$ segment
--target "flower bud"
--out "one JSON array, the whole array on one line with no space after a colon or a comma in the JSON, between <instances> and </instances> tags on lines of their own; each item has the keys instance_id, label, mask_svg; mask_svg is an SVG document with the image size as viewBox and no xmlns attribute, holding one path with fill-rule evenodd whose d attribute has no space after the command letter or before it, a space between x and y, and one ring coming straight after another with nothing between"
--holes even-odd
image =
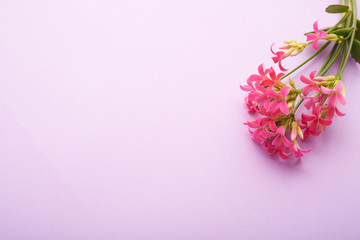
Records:
<instances>
[{"instance_id":1,"label":"flower bud","mask_svg":"<svg viewBox=\"0 0 360 240\"><path fill-rule=\"evenodd\" d=\"M328 34L327 36L322 38L323 39L331 41L338 41L339 39L338 35L334 34Z\"/></svg>"},{"instance_id":2,"label":"flower bud","mask_svg":"<svg viewBox=\"0 0 360 240\"><path fill-rule=\"evenodd\" d=\"M325 76L327 77L322 76L314 77L314 80L327 81L333 81L337 78L336 77L335 75L331 75L329 76Z\"/></svg>"},{"instance_id":3,"label":"flower bud","mask_svg":"<svg viewBox=\"0 0 360 240\"><path fill-rule=\"evenodd\" d=\"M290 136L292 142L293 141L296 139L297 135L297 122L295 121L293 121L291 125L291 132Z\"/></svg>"},{"instance_id":4,"label":"flower bud","mask_svg":"<svg viewBox=\"0 0 360 240\"><path fill-rule=\"evenodd\" d=\"M282 49L287 49L289 50L285 52L284 56L286 57L291 56L295 56L302 52L306 46L306 44L297 42L294 40L287 40L283 42L286 43L286 44L279 48Z\"/></svg>"}]
</instances>

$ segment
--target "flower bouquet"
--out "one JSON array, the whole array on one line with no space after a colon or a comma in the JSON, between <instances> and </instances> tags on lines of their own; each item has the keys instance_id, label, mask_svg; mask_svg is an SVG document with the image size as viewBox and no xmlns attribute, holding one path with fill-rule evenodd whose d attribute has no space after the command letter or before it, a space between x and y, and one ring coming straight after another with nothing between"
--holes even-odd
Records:
<instances>
[{"instance_id":1,"label":"flower bouquet","mask_svg":"<svg viewBox=\"0 0 360 240\"><path fill-rule=\"evenodd\" d=\"M272 67L266 69L262 63L258 68L258 73L251 75L247 80L247 85L240 85L241 89L249 93L245 99L248 111L257 113L260 117L246 122L253 140L258 143L271 155L279 154L284 159L288 159L292 154L297 158L302 157L304 153L308 152L312 149L302 149L298 142L311 136L317 136L331 124L335 116L341 117L346 115L339 110L338 106L346 104L345 89L343 82L343 73L350 57L360 64L360 29L360 22L357 18L356 0L343 0L341 5L331 5L326 8L326 12L341 14L342 18L332 27L319 29L317 20L313 25L313 31L306 34L306 42L299 42L292 40L284 41L284 45L277 51L273 49L274 43L270 47L273 62L278 65L281 72L277 73ZM329 46L333 47L324 61L321 68L300 76L298 83L302 85L301 89L295 86L295 79L291 78L292 74L316 57ZM309 46L315 51L309 58L290 71L283 66L284 60L298 55ZM336 75L326 75L338 59L341 59ZM304 108L298 108L303 104ZM300 109L304 111L299 113Z\"/></svg>"}]
</instances>

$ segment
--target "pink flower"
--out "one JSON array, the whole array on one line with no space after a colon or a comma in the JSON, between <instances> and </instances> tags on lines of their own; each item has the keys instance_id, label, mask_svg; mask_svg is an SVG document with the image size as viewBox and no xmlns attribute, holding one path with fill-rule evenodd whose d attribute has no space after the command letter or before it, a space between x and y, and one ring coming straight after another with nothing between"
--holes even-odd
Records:
<instances>
[{"instance_id":1,"label":"pink flower","mask_svg":"<svg viewBox=\"0 0 360 240\"><path fill-rule=\"evenodd\" d=\"M275 63L279 63L279 67L281 71L287 71L287 69L285 69L282 65L282 63L281 63L284 58L286 58L285 52L283 51L274 52L272 48L275 43L273 43L270 48L271 51L275 56L272 57L272 59L274 62Z\"/></svg>"},{"instance_id":2,"label":"pink flower","mask_svg":"<svg viewBox=\"0 0 360 240\"><path fill-rule=\"evenodd\" d=\"M335 107L336 102L338 102L342 105L345 105L346 103L346 99L344 95L342 93L344 87L343 86L342 82L340 82L333 88L335 89L330 89L323 86L321 86L321 89L322 93L329 95L330 95L327 100L327 104L332 107Z\"/></svg>"},{"instance_id":3,"label":"pink flower","mask_svg":"<svg viewBox=\"0 0 360 240\"><path fill-rule=\"evenodd\" d=\"M283 145L287 147L293 146L292 145L292 144L285 136L285 131L284 126L280 126L276 131L276 134L274 138L271 142L272 145L276 147Z\"/></svg>"},{"instance_id":4,"label":"pink flower","mask_svg":"<svg viewBox=\"0 0 360 240\"><path fill-rule=\"evenodd\" d=\"M293 144L290 148L290 152L293 152L296 158L299 158L303 156L302 152L303 153L306 153L311 151L311 147L310 146L308 150L305 150L301 149L299 145L297 140L296 139L293 143Z\"/></svg>"},{"instance_id":5,"label":"pink flower","mask_svg":"<svg viewBox=\"0 0 360 240\"><path fill-rule=\"evenodd\" d=\"M279 154L282 159L289 159L289 157L291 154L291 152L287 151L287 147L283 145L281 145L277 147L271 146L272 145L268 142L266 142L266 143L263 147L267 152L268 154L273 155Z\"/></svg>"},{"instance_id":6,"label":"pink flower","mask_svg":"<svg viewBox=\"0 0 360 240\"><path fill-rule=\"evenodd\" d=\"M276 135L275 132L277 129L276 125L273 119L266 117L264 118L258 118L255 120L249 121L243 124L248 125L249 129L250 134L251 132L252 138L255 142L264 143L268 138ZM254 131L252 130L250 129L254 129Z\"/></svg>"},{"instance_id":7,"label":"pink flower","mask_svg":"<svg viewBox=\"0 0 360 240\"><path fill-rule=\"evenodd\" d=\"M337 107L335 106L328 106L324 108L324 110L328 109L328 111L326 117L327 119L331 119L335 116L335 112L337 116L342 117L346 115L346 114L343 113L339 111Z\"/></svg>"},{"instance_id":8,"label":"pink flower","mask_svg":"<svg viewBox=\"0 0 360 240\"><path fill-rule=\"evenodd\" d=\"M318 92L314 95L309 97L301 95L302 98L307 99L309 100L307 101L306 101L304 105L308 110L313 107L314 107L316 103L321 103L319 104L323 105L323 103L325 96L323 93L319 92Z\"/></svg>"},{"instance_id":9,"label":"pink flower","mask_svg":"<svg viewBox=\"0 0 360 240\"><path fill-rule=\"evenodd\" d=\"M324 81L320 78L317 78L315 77L316 73L316 71L314 71L310 73L310 79L306 78L305 76L301 75L300 79L303 83L307 84L306 88L305 86L302 92L303 96L305 96L309 93L308 92L312 90L313 91L319 92L320 90L320 88L318 86L319 82L320 82Z\"/></svg>"},{"instance_id":10,"label":"pink flower","mask_svg":"<svg viewBox=\"0 0 360 240\"><path fill-rule=\"evenodd\" d=\"M271 155L279 154L281 158L286 159L288 159L291 154L289 151L293 144L285 137L285 131L284 126L280 126L276 131L276 134L266 141L263 147L267 152Z\"/></svg>"},{"instance_id":11,"label":"pink flower","mask_svg":"<svg viewBox=\"0 0 360 240\"><path fill-rule=\"evenodd\" d=\"M276 74L276 73L272 67L269 68L264 70L263 65L264 64L262 64L258 66L258 70L259 74L253 74L247 79L248 83L250 82L254 82L255 89L259 87L259 85L264 86L268 86L279 85L280 83L280 79L286 74L282 73Z\"/></svg>"},{"instance_id":12,"label":"pink flower","mask_svg":"<svg viewBox=\"0 0 360 240\"><path fill-rule=\"evenodd\" d=\"M318 49L318 42L321 38L322 39L327 36L327 33L323 31L319 31L318 26L318 21L317 21L313 23L313 28L315 32L316 33L310 33L306 35L307 39L307 41L309 41L313 40L312 46L315 51L319 50Z\"/></svg>"},{"instance_id":13,"label":"pink flower","mask_svg":"<svg viewBox=\"0 0 360 240\"><path fill-rule=\"evenodd\" d=\"M258 87L259 85L263 85L262 82L267 80L270 78L266 75L272 70L270 69L265 69L264 71L263 64L259 65L258 68L259 75L257 74L253 74L248 78L248 82L253 82L255 83L255 87Z\"/></svg>"},{"instance_id":14,"label":"pink flower","mask_svg":"<svg viewBox=\"0 0 360 240\"><path fill-rule=\"evenodd\" d=\"M279 109L280 109L281 112L285 114L289 114L289 109L287 105L286 98L289 92L290 92L290 88L289 86L285 86L280 90L280 94L279 95L276 91L271 88L267 88L267 93L270 98L266 102L265 100L264 106L269 110L272 112L274 112ZM273 99L273 101L270 100Z\"/></svg>"},{"instance_id":15,"label":"pink flower","mask_svg":"<svg viewBox=\"0 0 360 240\"><path fill-rule=\"evenodd\" d=\"M306 125L301 128L305 128L304 135L305 138L309 138L310 134L317 136L321 133L321 130L323 130L332 123L332 120L322 118L323 113L321 105L317 105L313 108L312 112L312 116L304 114L301 115L301 122Z\"/></svg>"},{"instance_id":16,"label":"pink flower","mask_svg":"<svg viewBox=\"0 0 360 240\"><path fill-rule=\"evenodd\" d=\"M286 84L281 83L281 78L285 75L282 73L276 74L273 68L265 69L265 71L263 67L262 63L258 68L259 74L252 74L247 80L247 85L240 85L240 88L244 91L249 92L247 97L245 99L248 109L248 111L253 112L257 112L262 114L268 110L263 108L266 101L270 103L270 97L267 92L267 89L271 88L275 85L279 87ZM276 115L280 113L280 111L274 113Z\"/></svg>"}]
</instances>

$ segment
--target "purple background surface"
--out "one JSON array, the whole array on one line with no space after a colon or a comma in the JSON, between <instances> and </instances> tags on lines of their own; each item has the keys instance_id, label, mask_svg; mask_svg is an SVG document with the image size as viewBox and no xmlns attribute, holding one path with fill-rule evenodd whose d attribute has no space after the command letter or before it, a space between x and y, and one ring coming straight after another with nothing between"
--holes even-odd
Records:
<instances>
[{"instance_id":1,"label":"purple background surface","mask_svg":"<svg viewBox=\"0 0 360 240\"><path fill-rule=\"evenodd\" d=\"M333 1L291 1L285 0L248 2L229 0L164 1L68 0L60 1L38 0L0 1L0 240L51 240L174 239L278 239L360 239L360 233L360 114L359 81L360 67L351 59L344 74L348 104L340 109L348 115L337 119L322 135L307 142L314 149L296 164L284 164L270 157L252 142L243 122L254 117L247 113L239 87L260 63L271 64L269 46L274 41L278 46L286 39L305 40L303 33L311 29L315 19L324 27L339 21L339 15L326 14L323 9ZM283 64L288 67L294 66L311 53L310 49L302 55ZM304 75L317 68L320 63L315 61L304 69Z\"/></svg>"}]
</instances>

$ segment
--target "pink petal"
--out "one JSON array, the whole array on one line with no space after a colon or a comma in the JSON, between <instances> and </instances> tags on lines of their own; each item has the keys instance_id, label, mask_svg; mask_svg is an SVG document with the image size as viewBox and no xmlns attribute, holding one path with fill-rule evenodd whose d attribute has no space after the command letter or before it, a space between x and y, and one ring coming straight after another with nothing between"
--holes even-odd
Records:
<instances>
[{"instance_id":1,"label":"pink petal","mask_svg":"<svg viewBox=\"0 0 360 240\"><path fill-rule=\"evenodd\" d=\"M269 131L265 129L264 130L262 133L262 136L266 138L273 137L271 136L275 136L275 133Z\"/></svg>"},{"instance_id":2,"label":"pink petal","mask_svg":"<svg viewBox=\"0 0 360 240\"><path fill-rule=\"evenodd\" d=\"M313 109L312 114L315 116L319 116L319 115L321 111L321 106L320 105L316 105Z\"/></svg>"},{"instance_id":3,"label":"pink petal","mask_svg":"<svg viewBox=\"0 0 360 240\"><path fill-rule=\"evenodd\" d=\"M272 43L270 47L271 52L275 55L277 54L273 51L272 47L276 44L274 43Z\"/></svg>"},{"instance_id":4,"label":"pink petal","mask_svg":"<svg viewBox=\"0 0 360 240\"><path fill-rule=\"evenodd\" d=\"M330 89L323 86L321 86L321 89L322 93L327 94L332 94L333 93L333 89Z\"/></svg>"},{"instance_id":5,"label":"pink petal","mask_svg":"<svg viewBox=\"0 0 360 240\"><path fill-rule=\"evenodd\" d=\"M334 90L339 91L337 92L342 92L343 89L343 85L341 81L335 86Z\"/></svg>"},{"instance_id":6,"label":"pink petal","mask_svg":"<svg viewBox=\"0 0 360 240\"><path fill-rule=\"evenodd\" d=\"M283 152L280 151L279 154L281 158L287 160L285 159L289 159L289 156Z\"/></svg>"},{"instance_id":7,"label":"pink petal","mask_svg":"<svg viewBox=\"0 0 360 240\"><path fill-rule=\"evenodd\" d=\"M260 76L256 74L252 74L248 79L248 81L252 81L251 82L255 81L255 82L263 80L263 77Z\"/></svg>"},{"instance_id":8,"label":"pink petal","mask_svg":"<svg viewBox=\"0 0 360 240\"><path fill-rule=\"evenodd\" d=\"M277 127L274 121L270 121L269 124L269 128L273 131L277 131Z\"/></svg>"},{"instance_id":9,"label":"pink petal","mask_svg":"<svg viewBox=\"0 0 360 240\"><path fill-rule=\"evenodd\" d=\"M303 155L301 151L294 151L295 158L299 158L303 156Z\"/></svg>"},{"instance_id":10,"label":"pink petal","mask_svg":"<svg viewBox=\"0 0 360 240\"><path fill-rule=\"evenodd\" d=\"M302 94L307 95L312 88L312 86L311 85L307 85L306 88L305 86L302 92Z\"/></svg>"},{"instance_id":11,"label":"pink petal","mask_svg":"<svg viewBox=\"0 0 360 240\"><path fill-rule=\"evenodd\" d=\"M302 75L301 74L300 79L301 81L306 84L310 84L313 82L311 80Z\"/></svg>"},{"instance_id":12,"label":"pink petal","mask_svg":"<svg viewBox=\"0 0 360 240\"><path fill-rule=\"evenodd\" d=\"M260 126L264 126L268 124L269 120L270 119L266 117L264 118L259 118L255 119L260 123Z\"/></svg>"},{"instance_id":13,"label":"pink petal","mask_svg":"<svg viewBox=\"0 0 360 240\"><path fill-rule=\"evenodd\" d=\"M309 128L311 132L312 133L317 132L318 122L317 120L314 120L311 124Z\"/></svg>"},{"instance_id":14,"label":"pink petal","mask_svg":"<svg viewBox=\"0 0 360 240\"><path fill-rule=\"evenodd\" d=\"M280 90L281 97L282 96L285 98L288 94L290 91L291 90L289 86L286 86L284 87Z\"/></svg>"},{"instance_id":15,"label":"pink petal","mask_svg":"<svg viewBox=\"0 0 360 240\"><path fill-rule=\"evenodd\" d=\"M310 74L310 79L312 79L313 80L316 74L316 71L312 71Z\"/></svg>"},{"instance_id":16,"label":"pink petal","mask_svg":"<svg viewBox=\"0 0 360 240\"><path fill-rule=\"evenodd\" d=\"M270 78L274 80L275 78L276 80L276 74L273 68L271 67L270 66L269 71Z\"/></svg>"},{"instance_id":17,"label":"pink petal","mask_svg":"<svg viewBox=\"0 0 360 240\"><path fill-rule=\"evenodd\" d=\"M267 109L269 109L270 105L270 99L266 99L264 103L264 107Z\"/></svg>"},{"instance_id":18,"label":"pink petal","mask_svg":"<svg viewBox=\"0 0 360 240\"><path fill-rule=\"evenodd\" d=\"M261 129L257 129L253 134L252 137L254 141L259 141L260 139L260 137Z\"/></svg>"},{"instance_id":19,"label":"pink petal","mask_svg":"<svg viewBox=\"0 0 360 240\"><path fill-rule=\"evenodd\" d=\"M328 126L331 125L332 121L333 120L327 119L325 119L319 118L319 123L324 126Z\"/></svg>"},{"instance_id":20,"label":"pink petal","mask_svg":"<svg viewBox=\"0 0 360 240\"><path fill-rule=\"evenodd\" d=\"M312 84L312 90L318 92L320 91L320 88L316 85L318 84L314 84L313 86Z\"/></svg>"},{"instance_id":21,"label":"pink petal","mask_svg":"<svg viewBox=\"0 0 360 240\"><path fill-rule=\"evenodd\" d=\"M306 139L310 137L310 132L309 128L306 128L304 132L304 138Z\"/></svg>"},{"instance_id":22,"label":"pink petal","mask_svg":"<svg viewBox=\"0 0 360 240\"><path fill-rule=\"evenodd\" d=\"M327 33L323 31L320 31L319 35L319 39L321 39L327 36Z\"/></svg>"},{"instance_id":23,"label":"pink petal","mask_svg":"<svg viewBox=\"0 0 360 240\"><path fill-rule=\"evenodd\" d=\"M258 67L258 71L261 76L264 76L265 74L263 69L263 65L265 64L260 64Z\"/></svg>"},{"instance_id":24,"label":"pink petal","mask_svg":"<svg viewBox=\"0 0 360 240\"><path fill-rule=\"evenodd\" d=\"M280 61L283 57L285 53L284 51L280 51L276 52L276 55L279 57Z\"/></svg>"},{"instance_id":25,"label":"pink petal","mask_svg":"<svg viewBox=\"0 0 360 240\"><path fill-rule=\"evenodd\" d=\"M282 135L284 135L285 131L284 126L280 126L277 130L277 134L278 133Z\"/></svg>"},{"instance_id":26,"label":"pink petal","mask_svg":"<svg viewBox=\"0 0 360 240\"><path fill-rule=\"evenodd\" d=\"M333 107L329 107L328 110L326 117L326 118L331 120L334 116L335 110L335 108Z\"/></svg>"},{"instance_id":27,"label":"pink petal","mask_svg":"<svg viewBox=\"0 0 360 240\"><path fill-rule=\"evenodd\" d=\"M245 124L247 125L251 128L258 128L259 127L258 123L251 121L249 121Z\"/></svg>"},{"instance_id":28,"label":"pink petal","mask_svg":"<svg viewBox=\"0 0 360 240\"><path fill-rule=\"evenodd\" d=\"M311 121L315 119L315 116L312 116L301 113L303 114L301 115L302 121L301 119L302 123L307 123L305 122Z\"/></svg>"},{"instance_id":29,"label":"pink petal","mask_svg":"<svg viewBox=\"0 0 360 240\"><path fill-rule=\"evenodd\" d=\"M304 106L309 110L314 104L314 100L313 99L309 99L309 100L305 102Z\"/></svg>"},{"instance_id":30,"label":"pink petal","mask_svg":"<svg viewBox=\"0 0 360 240\"><path fill-rule=\"evenodd\" d=\"M293 146L292 145L292 143L284 136L281 137L283 144L287 147Z\"/></svg>"},{"instance_id":31,"label":"pink petal","mask_svg":"<svg viewBox=\"0 0 360 240\"><path fill-rule=\"evenodd\" d=\"M274 63L280 62L278 61L280 60L278 56L273 56L272 59Z\"/></svg>"},{"instance_id":32,"label":"pink petal","mask_svg":"<svg viewBox=\"0 0 360 240\"><path fill-rule=\"evenodd\" d=\"M244 85L240 85L240 88L244 91L248 91L246 92L251 91L253 90L250 86L246 85L242 86Z\"/></svg>"},{"instance_id":33,"label":"pink petal","mask_svg":"<svg viewBox=\"0 0 360 240\"><path fill-rule=\"evenodd\" d=\"M318 43L319 39L317 38L313 41L312 46L315 51L319 50L318 49Z\"/></svg>"},{"instance_id":34,"label":"pink petal","mask_svg":"<svg viewBox=\"0 0 360 240\"><path fill-rule=\"evenodd\" d=\"M264 80L261 82L261 86L273 86L275 84L273 80L267 79L269 80Z\"/></svg>"},{"instance_id":35,"label":"pink petal","mask_svg":"<svg viewBox=\"0 0 360 240\"><path fill-rule=\"evenodd\" d=\"M280 146L281 144L281 137L282 136L278 135L273 139L272 144L272 145L276 146Z\"/></svg>"},{"instance_id":36,"label":"pink petal","mask_svg":"<svg viewBox=\"0 0 360 240\"><path fill-rule=\"evenodd\" d=\"M327 100L327 104L332 107L336 106L335 105L336 99L337 99L335 94L334 94L330 95L330 96Z\"/></svg>"},{"instance_id":37,"label":"pink petal","mask_svg":"<svg viewBox=\"0 0 360 240\"><path fill-rule=\"evenodd\" d=\"M271 98L275 99L279 99L280 95L274 90L270 87L267 89L267 95Z\"/></svg>"},{"instance_id":38,"label":"pink petal","mask_svg":"<svg viewBox=\"0 0 360 240\"><path fill-rule=\"evenodd\" d=\"M312 33L306 35L307 39L307 41L309 41L313 40L317 38L317 35Z\"/></svg>"},{"instance_id":39,"label":"pink petal","mask_svg":"<svg viewBox=\"0 0 360 240\"><path fill-rule=\"evenodd\" d=\"M288 70L289 69L285 69L282 65L281 61L279 61L279 67L281 71L285 71L284 72Z\"/></svg>"},{"instance_id":40,"label":"pink petal","mask_svg":"<svg viewBox=\"0 0 360 240\"><path fill-rule=\"evenodd\" d=\"M280 103L280 108L281 112L285 114L289 114L289 110L287 105L285 101L284 101Z\"/></svg>"},{"instance_id":41,"label":"pink petal","mask_svg":"<svg viewBox=\"0 0 360 240\"><path fill-rule=\"evenodd\" d=\"M269 107L268 110L271 110L269 111L274 112L279 108L280 102L275 100L276 101L271 102Z\"/></svg>"},{"instance_id":42,"label":"pink petal","mask_svg":"<svg viewBox=\"0 0 360 240\"><path fill-rule=\"evenodd\" d=\"M347 115L341 112L336 108L335 107L335 111L338 117L339 115L341 117Z\"/></svg>"},{"instance_id":43,"label":"pink petal","mask_svg":"<svg viewBox=\"0 0 360 240\"><path fill-rule=\"evenodd\" d=\"M313 25L313 28L316 33L318 33L319 32L318 27L318 21L315 21Z\"/></svg>"},{"instance_id":44,"label":"pink petal","mask_svg":"<svg viewBox=\"0 0 360 240\"><path fill-rule=\"evenodd\" d=\"M317 132L318 131L314 132L312 132L310 133L314 136L319 136L321 133L321 131Z\"/></svg>"},{"instance_id":45,"label":"pink petal","mask_svg":"<svg viewBox=\"0 0 360 240\"><path fill-rule=\"evenodd\" d=\"M344 105L347 103L346 98L341 93L337 93L339 94L336 94L337 102L338 100L339 104Z\"/></svg>"}]
</instances>

